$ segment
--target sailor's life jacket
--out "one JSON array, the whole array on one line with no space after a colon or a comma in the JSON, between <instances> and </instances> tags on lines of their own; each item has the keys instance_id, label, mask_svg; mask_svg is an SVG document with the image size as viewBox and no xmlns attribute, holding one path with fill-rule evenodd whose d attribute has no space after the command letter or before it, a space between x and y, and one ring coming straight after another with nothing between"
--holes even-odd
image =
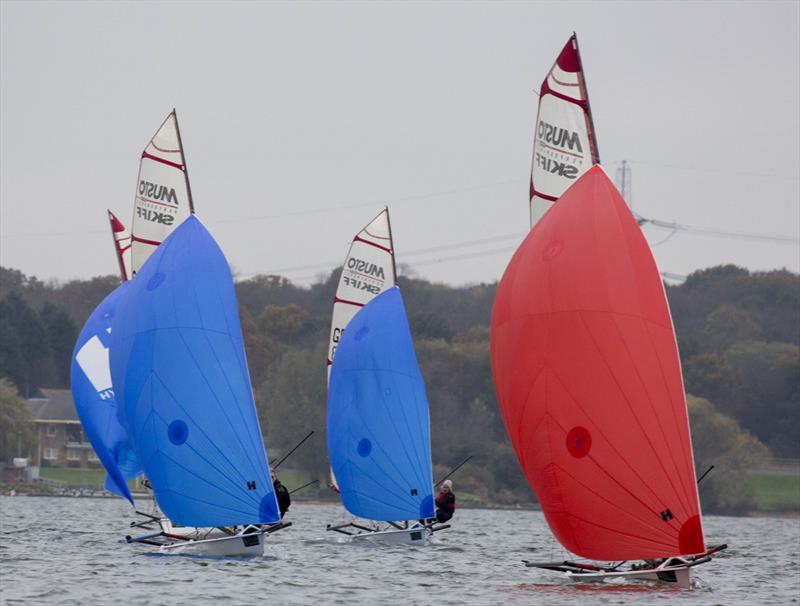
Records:
<instances>
[{"instance_id":1,"label":"sailor's life jacket","mask_svg":"<svg viewBox=\"0 0 800 606\"><path fill-rule=\"evenodd\" d=\"M288 490L277 478L273 484L279 508L281 519L282 519L289 508L291 503L291 498Z\"/></svg>"},{"instance_id":2,"label":"sailor's life jacket","mask_svg":"<svg viewBox=\"0 0 800 606\"><path fill-rule=\"evenodd\" d=\"M441 491L435 501L437 508L436 517L439 522L443 522L449 520L453 516L456 506L456 501L455 496L452 492L447 492Z\"/></svg>"}]
</instances>

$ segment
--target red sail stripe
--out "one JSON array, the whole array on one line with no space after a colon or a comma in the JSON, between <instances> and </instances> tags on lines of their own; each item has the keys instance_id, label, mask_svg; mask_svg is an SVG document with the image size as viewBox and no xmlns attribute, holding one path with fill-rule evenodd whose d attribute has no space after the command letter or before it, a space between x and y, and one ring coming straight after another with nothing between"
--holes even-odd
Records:
<instances>
[{"instance_id":1,"label":"red sail stripe","mask_svg":"<svg viewBox=\"0 0 800 606\"><path fill-rule=\"evenodd\" d=\"M147 151L143 151L141 157L144 159L150 159L157 162L176 168L182 171L184 170L184 165L173 162L148 153Z\"/></svg>"},{"instance_id":2,"label":"red sail stripe","mask_svg":"<svg viewBox=\"0 0 800 606\"><path fill-rule=\"evenodd\" d=\"M377 248L382 250L388 253L393 254L391 249L365 239L357 235L354 239L354 242L358 241Z\"/></svg>"}]
</instances>

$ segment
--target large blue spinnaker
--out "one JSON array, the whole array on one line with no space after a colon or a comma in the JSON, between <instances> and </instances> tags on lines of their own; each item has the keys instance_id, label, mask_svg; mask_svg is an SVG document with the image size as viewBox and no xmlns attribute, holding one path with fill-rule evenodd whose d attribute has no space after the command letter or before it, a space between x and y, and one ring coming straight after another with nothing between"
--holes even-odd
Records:
<instances>
[{"instance_id":1,"label":"large blue spinnaker","mask_svg":"<svg viewBox=\"0 0 800 606\"><path fill-rule=\"evenodd\" d=\"M135 450L154 489L156 500L165 514L175 523L201 527L276 522L280 520L251 387L232 276L226 259L213 238L195 216L190 216L156 249L131 282L120 305L112 334L111 374L126 425Z\"/></svg>"},{"instance_id":2,"label":"large blue spinnaker","mask_svg":"<svg viewBox=\"0 0 800 606\"><path fill-rule=\"evenodd\" d=\"M331 370L327 416L327 433L329 458L338 483L343 504L351 514L364 518L383 521L413 520L432 517L434 512L429 410L424 384L418 365L401 294L396 286L371 299L353 318L342 335Z\"/></svg>"},{"instance_id":3,"label":"large blue spinnaker","mask_svg":"<svg viewBox=\"0 0 800 606\"><path fill-rule=\"evenodd\" d=\"M86 435L107 472L105 489L127 499L133 504L133 499L126 481L136 477L143 472L129 444L127 432L119 420L117 403L112 385L109 364L109 345L118 303L128 283L124 283L107 296L89 316L78 338L73 353L71 367L71 385L74 403Z\"/></svg>"}]
</instances>

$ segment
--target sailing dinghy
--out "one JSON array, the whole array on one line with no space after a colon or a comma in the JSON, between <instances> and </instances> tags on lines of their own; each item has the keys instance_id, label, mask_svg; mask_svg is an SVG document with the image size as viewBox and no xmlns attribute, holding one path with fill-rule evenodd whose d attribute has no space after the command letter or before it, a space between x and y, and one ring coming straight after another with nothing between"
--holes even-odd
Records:
<instances>
[{"instance_id":1,"label":"sailing dinghy","mask_svg":"<svg viewBox=\"0 0 800 606\"><path fill-rule=\"evenodd\" d=\"M532 228L566 190L585 172L600 161L587 87L576 35L573 33L540 86L538 110L535 130L530 188L530 219Z\"/></svg>"},{"instance_id":2,"label":"sailing dinghy","mask_svg":"<svg viewBox=\"0 0 800 606\"><path fill-rule=\"evenodd\" d=\"M432 533L450 526L433 521L434 507L429 412L423 379L420 373L402 298L398 287L394 286L371 300L356 313L341 336L331 370L328 396L327 427L328 453L344 508L353 515L373 522L369 525L354 522L332 526L327 529L350 536L354 540L396 544L425 545Z\"/></svg>"},{"instance_id":3,"label":"sailing dinghy","mask_svg":"<svg viewBox=\"0 0 800 606\"><path fill-rule=\"evenodd\" d=\"M251 388L232 276L227 261L215 241L197 218L191 215L155 251L127 286L117 308L110 344L111 375L122 420L134 450L152 486L155 500L168 519L169 528L160 520L161 530L137 537L127 537L128 541L157 546L162 553L220 556L251 556L264 554L264 535L291 525L281 522ZM173 530L178 524L187 528Z\"/></svg>"},{"instance_id":4,"label":"sailing dinghy","mask_svg":"<svg viewBox=\"0 0 800 606\"><path fill-rule=\"evenodd\" d=\"M705 547L684 389L675 335L665 293L653 256L630 210L599 164L582 176L539 221L514 254L499 285L491 319L491 356L496 392L506 428L522 468L539 501L551 531L566 549L582 557L618 564L596 564L567 561L526 563L530 566L564 572L575 582L592 582L611 578L658 579L689 588L691 569L727 546ZM625 562L642 561L624 570Z\"/></svg>"}]
</instances>

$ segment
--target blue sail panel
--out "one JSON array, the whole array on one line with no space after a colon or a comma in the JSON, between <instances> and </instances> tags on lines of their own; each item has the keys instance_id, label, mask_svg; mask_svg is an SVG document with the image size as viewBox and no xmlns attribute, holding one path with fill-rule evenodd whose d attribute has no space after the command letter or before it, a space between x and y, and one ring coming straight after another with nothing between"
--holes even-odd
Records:
<instances>
[{"instance_id":1,"label":"blue sail panel","mask_svg":"<svg viewBox=\"0 0 800 606\"><path fill-rule=\"evenodd\" d=\"M329 459L338 483L343 504L352 515L374 520L391 521L427 518L434 516L429 410L424 384L418 365L401 294L396 286L373 299L354 316L342 336L331 371L327 415L327 435Z\"/></svg>"},{"instance_id":2,"label":"blue sail panel","mask_svg":"<svg viewBox=\"0 0 800 606\"><path fill-rule=\"evenodd\" d=\"M151 256L132 281L119 310L112 337L111 372L127 429L163 512L175 523L198 527L277 522L280 518L269 471L250 381L232 276L222 251L199 220L193 216L185 220Z\"/></svg>"},{"instance_id":3,"label":"blue sail panel","mask_svg":"<svg viewBox=\"0 0 800 606\"><path fill-rule=\"evenodd\" d=\"M133 504L133 499L126 482L142 473L141 467L130 447L127 432L119 420L117 403L112 385L109 364L109 351L110 335L118 303L127 284L122 284L104 299L88 318L78 338L73 352L71 366L71 386L74 403L85 433L107 473L104 489L127 499Z\"/></svg>"}]
</instances>

